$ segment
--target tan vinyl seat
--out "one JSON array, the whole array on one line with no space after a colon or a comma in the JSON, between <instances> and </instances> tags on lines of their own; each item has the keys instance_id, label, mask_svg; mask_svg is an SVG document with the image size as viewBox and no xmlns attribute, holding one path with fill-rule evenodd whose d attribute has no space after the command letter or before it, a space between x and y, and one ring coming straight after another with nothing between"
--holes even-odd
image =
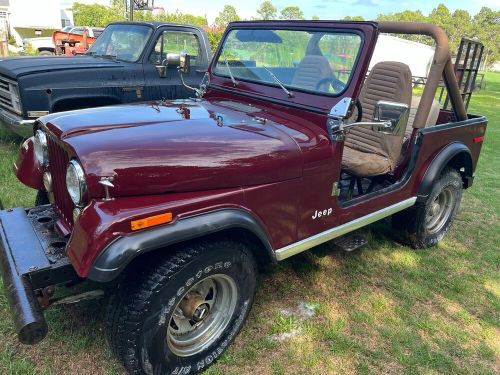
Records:
<instances>
[{"instance_id":1,"label":"tan vinyl seat","mask_svg":"<svg viewBox=\"0 0 500 375\"><path fill-rule=\"evenodd\" d=\"M380 132L373 131L370 126L360 126L351 128L345 139L344 151L341 165L344 172L357 177L366 177L384 174L394 171L402 149L404 134L398 135L384 134ZM378 63L373 67L364 84L359 97L363 110L362 121L372 121L376 103L381 100L404 103L410 106L412 95L411 71L407 65L399 62L392 62L388 61Z\"/></svg>"},{"instance_id":2,"label":"tan vinyl seat","mask_svg":"<svg viewBox=\"0 0 500 375\"><path fill-rule=\"evenodd\" d=\"M421 100L421 96L412 96L410 111L407 126L405 132L405 137L408 138L411 136L413 129L413 124L417 110ZM435 98L432 103L430 111L425 124L425 127L432 126L436 125L440 111L441 107L440 103Z\"/></svg>"},{"instance_id":3,"label":"tan vinyl seat","mask_svg":"<svg viewBox=\"0 0 500 375\"><path fill-rule=\"evenodd\" d=\"M322 79L334 77L328 60L323 55L306 55L300 62L298 65L292 81L292 85L298 87L310 90L319 90L315 87ZM319 88L321 90L327 90L328 83L326 83Z\"/></svg>"}]
</instances>

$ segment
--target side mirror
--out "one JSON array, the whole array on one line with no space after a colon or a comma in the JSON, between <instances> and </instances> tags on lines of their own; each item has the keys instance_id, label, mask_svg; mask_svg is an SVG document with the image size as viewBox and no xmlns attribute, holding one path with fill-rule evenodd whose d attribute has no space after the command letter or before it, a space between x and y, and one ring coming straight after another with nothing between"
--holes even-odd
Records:
<instances>
[{"instance_id":1,"label":"side mirror","mask_svg":"<svg viewBox=\"0 0 500 375\"><path fill-rule=\"evenodd\" d=\"M174 66L178 69L180 73L188 74L190 70L190 56L187 52L183 51L178 54L176 53L167 53L165 58L162 63L162 65L156 67L160 73L159 67L163 66L166 68Z\"/></svg>"},{"instance_id":2,"label":"side mirror","mask_svg":"<svg viewBox=\"0 0 500 375\"><path fill-rule=\"evenodd\" d=\"M408 122L409 112L409 108L408 104L385 101L378 101L375 107L373 118L372 130L380 132L384 134L399 135L404 134Z\"/></svg>"}]
</instances>

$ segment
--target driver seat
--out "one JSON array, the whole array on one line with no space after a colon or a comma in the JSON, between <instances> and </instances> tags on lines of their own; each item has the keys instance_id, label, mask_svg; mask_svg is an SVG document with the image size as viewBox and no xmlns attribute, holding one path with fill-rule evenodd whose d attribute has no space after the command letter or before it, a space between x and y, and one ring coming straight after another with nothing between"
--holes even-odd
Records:
<instances>
[{"instance_id":1,"label":"driver seat","mask_svg":"<svg viewBox=\"0 0 500 375\"><path fill-rule=\"evenodd\" d=\"M299 62L292 81L292 85L298 87L314 91L318 90L317 85L323 78L333 78L333 73L327 59L322 55L307 55ZM327 90L327 85L325 82L324 88L318 88L323 91Z\"/></svg>"},{"instance_id":2,"label":"driver seat","mask_svg":"<svg viewBox=\"0 0 500 375\"><path fill-rule=\"evenodd\" d=\"M352 176L359 177L368 177L381 175L393 172L399 159L403 143L404 134L398 135L386 134L372 130L371 126L358 126L350 129L345 139L341 168L345 172ZM362 107L362 121L372 121L376 103L380 100L403 103L410 105L412 97L412 77L410 69L407 65L399 62L386 61L378 63L373 67L362 88L359 99Z\"/></svg>"}]
</instances>

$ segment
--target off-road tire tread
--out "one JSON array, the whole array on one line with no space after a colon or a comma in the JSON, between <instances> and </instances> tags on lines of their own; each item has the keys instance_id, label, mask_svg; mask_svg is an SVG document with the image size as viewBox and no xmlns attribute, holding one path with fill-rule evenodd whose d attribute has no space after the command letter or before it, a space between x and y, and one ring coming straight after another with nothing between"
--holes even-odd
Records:
<instances>
[{"instance_id":1,"label":"off-road tire tread","mask_svg":"<svg viewBox=\"0 0 500 375\"><path fill-rule=\"evenodd\" d=\"M421 226L425 218L425 214L426 202L417 202L414 206L393 215L392 224L393 227L396 231L399 241L416 249L421 249L430 247L436 245L439 240L449 229L450 225L457 213L460 203L460 198L456 203L456 207L451 215L451 219L445 226L440 233L440 238L426 236L421 234ZM462 183L462 179L458 171L448 167L443 170L437 183L443 181L445 182L454 181ZM433 194L433 190L429 196Z\"/></svg>"},{"instance_id":2,"label":"off-road tire tread","mask_svg":"<svg viewBox=\"0 0 500 375\"><path fill-rule=\"evenodd\" d=\"M144 374L137 351L137 341L140 337L141 321L141 315L151 303L151 296L167 283L170 278L183 266L212 245L214 241L208 242L200 241L174 249L173 252L169 251L169 256L148 264L141 263L141 267L132 269L133 275L129 277L124 277L121 285L110 299L107 314L107 337L113 352L124 365L129 374L140 375ZM216 242L219 249L224 246L229 246L234 249L239 243L229 240L218 240ZM248 254L253 261L253 266L256 270L256 265L252 255L246 246L240 243L238 248Z\"/></svg>"}]
</instances>

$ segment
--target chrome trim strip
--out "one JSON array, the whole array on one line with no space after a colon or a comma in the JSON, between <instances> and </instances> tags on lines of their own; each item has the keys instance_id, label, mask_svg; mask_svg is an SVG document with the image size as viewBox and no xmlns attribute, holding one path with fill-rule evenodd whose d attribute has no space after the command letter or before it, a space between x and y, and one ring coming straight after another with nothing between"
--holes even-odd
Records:
<instances>
[{"instance_id":1,"label":"chrome trim strip","mask_svg":"<svg viewBox=\"0 0 500 375\"><path fill-rule=\"evenodd\" d=\"M275 251L276 259L280 261L338 237L389 216L414 205L418 197L413 197L369 214L336 227L291 244Z\"/></svg>"}]
</instances>

